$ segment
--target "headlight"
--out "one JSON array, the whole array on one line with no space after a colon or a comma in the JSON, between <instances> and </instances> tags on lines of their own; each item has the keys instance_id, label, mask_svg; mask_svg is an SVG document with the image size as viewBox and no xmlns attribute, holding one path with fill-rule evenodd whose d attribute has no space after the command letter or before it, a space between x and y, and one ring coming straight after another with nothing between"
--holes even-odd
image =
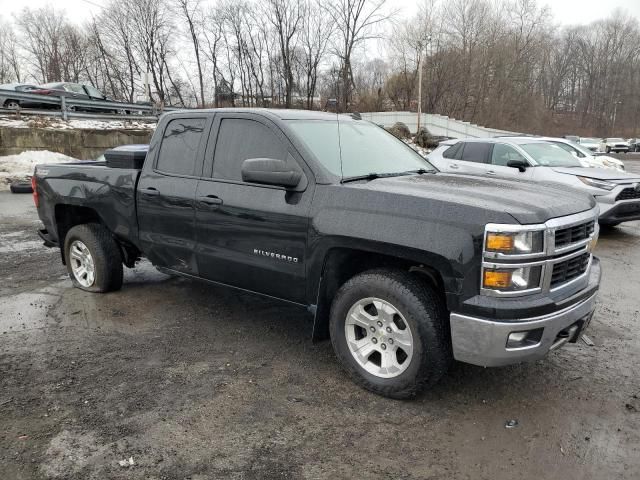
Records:
<instances>
[{"instance_id":1,"label":"headlight","mask_svg":"<svg viewBox=\"0 0 640 480\"><path fill-rule=\"evenodd\" d=\"M585 184L592 187L597 188L608 190L611 190L616 187L616 184L609 182L586 177L577 176L577 178Z\"/></svg>"},{"instance_id":2,"label":"headlight","mask_svg":"<svg viewBox=\"0 0 640 480\"><path fill-rule=\"evenodd\" d=\"M532 289L536 288L540 286L541 274L542 266L511 268L501 267L499 268L484 268L483 273L483 288L488 289L506 292L514 292Z\"/></svg>"},{"instance_id":3,"label":"headlight","mask_svg":"<svg viewBox=\"0 0 640 480\"><path fill-rule=\"evenodd\" d=\"M539 253L543 252L543 231L500 232L489 232L486 233L485 244L485 250L488 252L494 252L513 255L524 254Z\"/></svg>"}]
</instances>

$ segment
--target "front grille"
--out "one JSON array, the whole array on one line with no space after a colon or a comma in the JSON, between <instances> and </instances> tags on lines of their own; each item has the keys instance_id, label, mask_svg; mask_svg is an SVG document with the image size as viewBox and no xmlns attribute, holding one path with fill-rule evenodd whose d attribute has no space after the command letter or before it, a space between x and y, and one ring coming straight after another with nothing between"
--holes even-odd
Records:
<instances>
[{"instance_id":1,"label":"front grille","mask_svg":"<svg viewBox=\"0 0 640 480\"><path fill-rule=\"evenodd\" d=\"M582 224L556 230L555 235L555 248L561 248L586 239L594 232L595 222L596 221L592 220Z\"/></svg>"},{"instance_id":2,"label":"front grille","mask_svg":"<svg viewBox=\"0 0 640 480\"><path fill-rule=\"evenodd\" d=\"M550 286L552 288L566 282L578 277L586 271L589 263L590 255L588 252L565 261L554 264Z\"/></svg>"},{"instance_id":3,"label":"front grille","mask_svg":"<svg viewBox=\"0 0 640 480\"><path fill-rule=\"evenodd\" d=\"M623 189L616 198L616 201L623 200L640 199L640 190L636 190L635 188L631 187Z\"/></svg>"}]
</instances>

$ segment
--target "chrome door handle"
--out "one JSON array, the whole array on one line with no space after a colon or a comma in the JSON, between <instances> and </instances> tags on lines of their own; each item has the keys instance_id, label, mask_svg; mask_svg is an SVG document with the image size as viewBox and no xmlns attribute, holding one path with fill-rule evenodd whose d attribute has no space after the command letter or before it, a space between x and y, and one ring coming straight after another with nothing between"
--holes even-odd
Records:
<instances>
[{"instance_id":1,"label":"chrome door handle","mask_svg":"<svg viewBox=\"0 0 640 480\"><path fill-rule=\"evenodd\" d=\"M150 196L155 196L160 195L160 191L152 187L148 187L150 188L142 189L141 188L140 193Z\"/></svg>"},{"instance_id":2,"label":"chrome door handle","mask_svg":"<svg viewBox=\"0 0 640 480\"><path fill-rule=\"evenodd\" d=\"M450 164L450 168L454 169L458 169L460 167L456 164L452 163Z\"/></svg>"},{"instance_id":3,"label":"chrome door handle","mask_svg":"<svg viewBox=\"0 0 640 480\"><path fill-rule=\"evenodd\" d=\"M490 170L485 173L488 175L496 175L496 172L492 170Z\"/></svg>"}]
</instances>

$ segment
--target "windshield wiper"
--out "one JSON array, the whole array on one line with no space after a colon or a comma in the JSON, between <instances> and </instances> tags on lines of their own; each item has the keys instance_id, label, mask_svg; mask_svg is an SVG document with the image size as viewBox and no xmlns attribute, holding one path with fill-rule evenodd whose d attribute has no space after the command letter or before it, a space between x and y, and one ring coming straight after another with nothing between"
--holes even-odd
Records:
<instances>
[{"instance_id":1,"label":"windshield wiper","mask_svg":"<svg viewBox=\"0 0 640 480\"><path fill-rule=\"evenodd\" d=\"M402 176L414 174L435 173L435 170L420 169L414 170L401 172L383 173L377 173L373 172L368 174L355 176L346 177L341 180L341 183L345 183L364 180L372 180L380 178L385 178L398 176Z\"/></svg>"}]
</instances>

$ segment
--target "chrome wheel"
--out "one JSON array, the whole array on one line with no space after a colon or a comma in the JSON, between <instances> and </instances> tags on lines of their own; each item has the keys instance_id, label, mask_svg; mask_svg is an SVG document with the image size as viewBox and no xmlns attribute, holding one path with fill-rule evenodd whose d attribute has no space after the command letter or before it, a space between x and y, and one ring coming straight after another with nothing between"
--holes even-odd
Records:
<instances>
[{"instance_id":1,"label":"chrome wheel","mask_svg":"<svg viewBox=\"0 0 640 480\"><path fill-rule=\"evenodd\" d=\"M413 352L413 336L408 323L398 309L388 302L378 298L371 297L360 300L350 308L345 323L345 334L348 347L353 357L359 365L369 373L381 378L392 378L398 376L407 369L411 361Z\"/></svg>"},{"instance_id":2,"label":"chrome wheel","mask_svg":"<svg viewBox=\"0 0 640 480\"><path fill-rule=\"evenodd\" d=\"M93 285L95 278L95 266L93 258L87 246L81 240L74 240L70 246L69 253L72 272L77 282L82 286L87 288Z\"/></svg>"}]
</instances>

